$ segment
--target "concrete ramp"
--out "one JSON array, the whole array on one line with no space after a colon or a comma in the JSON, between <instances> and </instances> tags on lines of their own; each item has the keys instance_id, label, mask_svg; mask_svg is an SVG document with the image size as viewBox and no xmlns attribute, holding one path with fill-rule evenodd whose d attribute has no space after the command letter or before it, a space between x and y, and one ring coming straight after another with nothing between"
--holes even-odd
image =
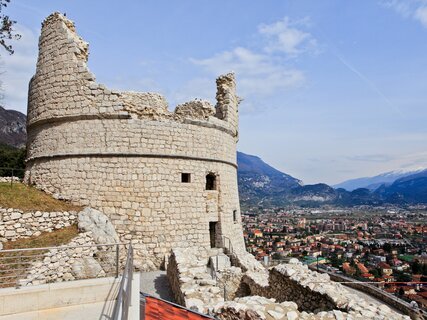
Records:
<instances>
[{"instance_id":1,"label":"concrete ramp","mask_svg":"<svg viewBox=\"0 0 427 320\"><path fill-rule=\"evenodd\" d=\"M35 286L22 287L18 289L12 288L0 289L0 320L92 320L99 320L111 318L118 287L120 282L120 278L100 278L96 279L92 279L57 283ZM135 320L139 318L139 274L135 273L132 285L132 299L131 306L129 310L129 319Z\"/></svg>"}]
</instances>

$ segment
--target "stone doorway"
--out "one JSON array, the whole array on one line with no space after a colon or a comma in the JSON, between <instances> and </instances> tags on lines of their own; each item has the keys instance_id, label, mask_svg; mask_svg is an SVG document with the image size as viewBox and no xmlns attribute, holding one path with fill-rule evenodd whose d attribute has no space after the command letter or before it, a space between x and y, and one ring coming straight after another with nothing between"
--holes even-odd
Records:
<instances>
[{"instance_id":1,"label":"stone doorway","mask_svg":"<svg viewBox=\"0 0 427 320\"><path fill-rule=\"evenodd\" d=\"M216 246L216 232L217 222L209 222L209 226L210 240L210 244L211 248L215 248Z\"/></svg>"}]
</instances>

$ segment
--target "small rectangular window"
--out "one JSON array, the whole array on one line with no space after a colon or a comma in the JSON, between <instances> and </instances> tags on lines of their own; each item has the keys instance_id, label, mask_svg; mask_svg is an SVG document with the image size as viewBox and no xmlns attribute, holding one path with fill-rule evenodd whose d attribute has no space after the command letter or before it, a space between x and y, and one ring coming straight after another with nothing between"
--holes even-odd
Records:
<instances>
[{"instance_id":1,"label":"small rectangular window","mask_svg":"<svg viewBox=\"0 0 427 320\"><path fill-rule=\"evenodd\" d=\"M206 190L216 190L216 175L212 173L210 173L206 175Z\"/></svg>"},{"instance_id":2,"label":"small rectangular window","mask_svg":"<svg viewBox=\"0 0 427 320\"><path fill-rule=\"evenodd\" d=\"M234 210L233 213L233 221L236 222L237 222L237 210Z\"/></svg>"},{"instance_id":3,"label":"small rectangular window","mask_svg":"<svg viewBox=\"0 0 427 320\"><path fill-rule=\"evenodd\" d=\"M190 183L191 181L191 174L189 173L182 173L181 176L181 182L184 183Z\"/></svg>"}]
</instances>

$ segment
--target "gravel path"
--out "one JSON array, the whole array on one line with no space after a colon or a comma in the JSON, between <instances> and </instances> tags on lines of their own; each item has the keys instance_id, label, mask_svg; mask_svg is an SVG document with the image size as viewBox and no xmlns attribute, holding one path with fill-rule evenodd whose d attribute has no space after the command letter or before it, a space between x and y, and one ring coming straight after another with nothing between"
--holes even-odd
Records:
<instances>
[{"instance_id":1,"label":"gravel path","mask_svg":"<svg viewBox=\"0 0 427 320\"><path fill-rule=\"evenodd\" d=\"M151 272L141 272L140 277L141 282L140 283L140 291L165 300L172 302L174 302L173 295L166 275L166 271L155 271Z\"/></svg>"}]
</instances>

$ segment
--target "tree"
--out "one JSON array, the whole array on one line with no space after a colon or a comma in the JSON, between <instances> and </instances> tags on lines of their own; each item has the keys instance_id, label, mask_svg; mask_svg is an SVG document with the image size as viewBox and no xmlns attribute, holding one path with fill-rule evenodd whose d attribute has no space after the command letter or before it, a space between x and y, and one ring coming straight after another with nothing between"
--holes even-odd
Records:
<instances>
[{"instance_id":1,"label":"tree","mask_svg":"<svg viewBox=\"0 0 427 320\"><path fill-rule=\"evenodd\" d=\"M376 278L379 278L379 273L377 269L372 269L370 270L369 270L372 275Z\"/></svg>"},{"instance_id":2,"label":"tree","mask_svg":"<svg viewBox=\"0 0 427 320\"><path fill-rule=\"evenodd\" d=\"M0 20L1 24L0 29L0 44L9 54L13 54L14 52L12 45L8 44L9 40L19 40L21 37L21 35L15 32L14 26L17 22L15 20L11 20L9 16L3 13L3 11L7 6L10 2L10 0L0 0Z\"/></svg>"},{"instance_id":3,"label":"tree","mask_svg":"<svg viewBox=\"0 0 427 320\"><path fill-rule=\"evenodd\" d=\"M383 246L383 250L389 253L391 252L392 248L391 244L389 243L385 243Z\"/></svg>"},{"instance_id":4,"label":"tree","mask_svg":"<svg viewBox=\"0 0 427 320\"><path fill-rule=\"evenodd\" d=\"M24 173L26 152L25 149L17 149L13 147L5 145L0 143L0 176L11 176L11 170L5 168L11 168L15 169L14 175L22 178Z\"/></svg>"},{"instance_id":5,"label":"tree","mask_svg":"<svg viewBox=\"0 0 427 320\"><path fill-rule=\"evenodd\" d=\"M420 274L422 271L422 267L420 263L419 264L418 260L414 260L414 261L412 265L412 270L413 274Z\"/></svg>"}]
</instances>

